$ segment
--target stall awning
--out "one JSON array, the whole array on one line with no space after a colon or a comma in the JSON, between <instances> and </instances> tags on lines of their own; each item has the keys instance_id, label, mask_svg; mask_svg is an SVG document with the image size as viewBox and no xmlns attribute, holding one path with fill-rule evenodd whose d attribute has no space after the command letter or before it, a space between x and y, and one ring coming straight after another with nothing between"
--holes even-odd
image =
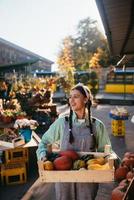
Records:
<instances>
[{"instance_id":1,"label":"stall awning","mask_svg":"<svg viewBox=\"0 0 134 200\"><path fill-rule=\"evenodd\" d=\"M108 40L110 51L112 56L123 56L124 54L130 56L134 55L134 0L96 0L96 3L102 20L107 38Z\"/></svg>"},{"instance_id":2,"label":"stall awning","mask_svg":"<svg viewBox=\"0 0 134 200\"><path fill-rule=\"evenodd\" d=\"M0 65L0 70L14 68L12 67L16 68L30 65L35 63L39 61L39 59L33 59L35 60L31 59L33 60L22 61L24 62L14 63L10 64Z\"/></svg>"}]
</instances>

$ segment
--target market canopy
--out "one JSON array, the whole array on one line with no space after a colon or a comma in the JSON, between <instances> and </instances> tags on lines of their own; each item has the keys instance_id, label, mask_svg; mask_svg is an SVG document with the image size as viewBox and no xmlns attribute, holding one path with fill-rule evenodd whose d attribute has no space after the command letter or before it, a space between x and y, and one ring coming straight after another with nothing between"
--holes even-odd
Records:
<instances>
[{"instance_id":1,"label":"market canopy","mask_svg":"<svg viewBox=\"0 0 134 200\"><path fill-rule=\"evenodd\" d=\"M27 60L22 62L9 64L1 65L0 66L0 70L9 69L14 67L15 68L26 66L33 64L39 61L39 59L34 59L30 60Z\"/></svg>"},{"instance_id":2,"label":"market canopy","mask_svg":"<svg viewBox=\"0 0 134 200\"><path fill-rule=\"evenodd\" d=\"M96 3L102 20L107 38L108 40L110 51L112 56L120 56L127 55L127 57L131 57L134 56L134 0L96 0Z\"/></svg>"}]
</instances>

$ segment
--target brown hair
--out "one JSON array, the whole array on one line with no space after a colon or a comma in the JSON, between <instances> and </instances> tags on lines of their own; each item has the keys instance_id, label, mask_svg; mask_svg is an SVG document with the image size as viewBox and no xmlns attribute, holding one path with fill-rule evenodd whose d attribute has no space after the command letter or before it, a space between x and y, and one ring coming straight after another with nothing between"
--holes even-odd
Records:
<instances>
[{"instance_id":1,"label":"brown hair","mask_svg":"<svg viewBox=\"0 0 134 200\"><path fill-rule=\"evenodd\" d=\"M90 91L87 87L82 84L78 84L71 89L73 90L78 90L82 95L83 93L83 96L88 98L88 100L86 104L86 106L88 110L88 115L89 125L87 127L89 128L92 139L91 151L92 150L95 148L96 144L96 140L93 130L93 124L91 114L92 99L93 99ZM70 107L69 123L69 134L70 132L69 142L72 143L74 142L74 137L72 131L73 124L72 123L72 116L73 112Z\"/></svg>"}]
</instances>

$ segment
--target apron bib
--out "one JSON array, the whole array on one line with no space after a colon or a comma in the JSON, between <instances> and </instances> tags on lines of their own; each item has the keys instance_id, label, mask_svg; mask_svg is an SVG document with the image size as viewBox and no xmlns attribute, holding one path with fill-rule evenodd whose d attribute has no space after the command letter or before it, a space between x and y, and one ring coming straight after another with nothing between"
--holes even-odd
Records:
<instances>
[{"instance_id":1,"label":"apron bib","mask_svg":"<svg viewBox=\"0 0 134 200\"><path fill-rule=\"evenodd\" d=\"M94 200L98 189L98 184L94 183L57 183L55 184L56 196L56 200ZM87 127L85 123L81 123L77 122L74 124L73 125L72 132L74 137L74 141L71 145L69 142L69 125L68 121L65 120L65 124L63 136L60 146L60 149L63 150L73 150L77 151L90 152L91 145L93 141L90 133L90 129Z\"/></svg>"}]
</instances>

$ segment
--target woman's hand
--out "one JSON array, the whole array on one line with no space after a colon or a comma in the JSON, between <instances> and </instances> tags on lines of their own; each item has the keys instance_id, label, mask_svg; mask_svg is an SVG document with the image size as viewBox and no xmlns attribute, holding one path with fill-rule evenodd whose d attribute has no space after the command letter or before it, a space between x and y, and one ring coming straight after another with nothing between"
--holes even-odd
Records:
<instances>
[{"instance_id":1,"label":"woman's hand","mask_svg":"<svg viewBox=\"0 0 134 200\"><path fill-rule=\"evenodd\" d=\"M45 162L47 160L46 156L42 156L44 157L41 157L41 161Z\"/></svg>"}]
</instances>

